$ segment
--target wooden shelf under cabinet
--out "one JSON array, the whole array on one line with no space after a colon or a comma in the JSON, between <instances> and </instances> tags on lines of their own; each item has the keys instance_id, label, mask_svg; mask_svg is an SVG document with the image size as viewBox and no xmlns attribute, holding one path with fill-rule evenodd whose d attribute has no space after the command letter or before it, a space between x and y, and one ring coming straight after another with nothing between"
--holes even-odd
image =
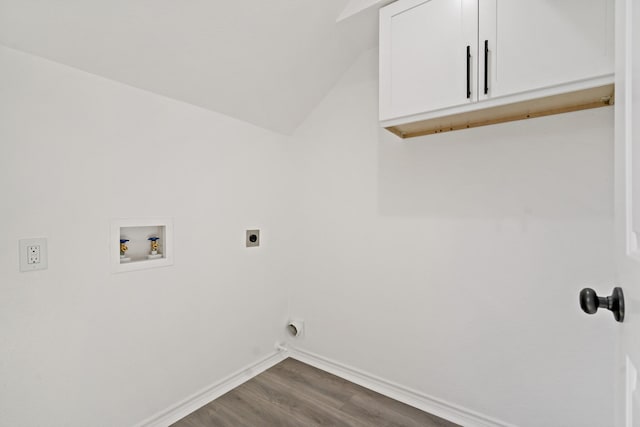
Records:
<instances>
[{"instance_id":1,"label":"wooden shelf under cabinet","mask_svg":"<svg viewBox=\"0 0 640 427\"><path fill-rule=\"evenodd\" d=\"M563 113L613 105L614 95L614 84L600 86L579 90L567 93L554 95L497 106L403 124L386 127L386 129L402 138L407 138L488 125Z\"/></svg>"}]
</instances>

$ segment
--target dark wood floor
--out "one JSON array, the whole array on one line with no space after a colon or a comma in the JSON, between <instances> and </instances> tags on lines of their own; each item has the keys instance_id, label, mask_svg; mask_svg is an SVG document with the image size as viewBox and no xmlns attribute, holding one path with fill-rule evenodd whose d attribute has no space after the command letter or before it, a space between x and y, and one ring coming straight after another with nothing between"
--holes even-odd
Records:
<instances>
[{"instance_id":1,"label":"dark wood floor","mask_svg":"<svg viewBox=\"0 0 640 427\"><path fill-rule=\"evenodd\" d=\"M289 358L215 400L174 424L172 427L198 427L223 426L236 427L247 426L258 427L281 426L285 427L328 426L340 426L369 427L373 426L434 427L453 427L457 425L389 398L293 359Z\"/></svg>"}]
</instances>

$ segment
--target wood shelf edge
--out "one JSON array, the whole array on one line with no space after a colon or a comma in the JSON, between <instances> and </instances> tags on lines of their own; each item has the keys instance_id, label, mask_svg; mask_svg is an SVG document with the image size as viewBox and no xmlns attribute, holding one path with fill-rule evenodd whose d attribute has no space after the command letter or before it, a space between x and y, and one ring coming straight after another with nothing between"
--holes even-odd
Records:
<instances>
[{"instance_id":1,"label":"wood shelf edge","mask_svg":"<svg viewBox=\"0 0 640 427\"><path fill-rule=\"evenodd\" d=\"M387 127L385 128L403 139L451 131L540 117L613 105L614 95L614 83L585 89L493 107L462 113Z\"/></svg>"}]
</instances>

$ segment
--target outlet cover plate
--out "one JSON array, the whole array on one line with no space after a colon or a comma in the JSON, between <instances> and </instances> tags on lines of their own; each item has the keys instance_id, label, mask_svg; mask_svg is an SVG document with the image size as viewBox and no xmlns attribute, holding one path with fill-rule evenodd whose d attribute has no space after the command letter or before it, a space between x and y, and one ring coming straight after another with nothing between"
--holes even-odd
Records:
<instances>
[{"instance_id":1,"label":"outlet cover plate","mask_svg":"<svg viewBox=\"0 0 640 427\"><path fill-rule=\"evenodd\" d=\"M256 229L251 229L253 230L246 230L246 247L256 247L260 245L260 230Z\"/></svg>"},{"instance_id":2,"label":"outlet cover plate","mask_svg":"<svg viewBox=\"0 0 640 427\"><path fill-rule=\"evenodd\" d=\"M19 267L21 272L25 272L48 269L48 261L47 238L30 238L28 239L19 239ZM39 248L39 262L30 262L30 248L33 247Z\"/></svg>"}]
</instances>

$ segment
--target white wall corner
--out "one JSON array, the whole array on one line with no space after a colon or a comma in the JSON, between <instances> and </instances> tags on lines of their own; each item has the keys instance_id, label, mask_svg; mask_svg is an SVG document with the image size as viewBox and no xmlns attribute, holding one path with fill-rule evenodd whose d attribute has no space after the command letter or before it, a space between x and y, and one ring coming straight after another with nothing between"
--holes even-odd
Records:
<instances>
[{"instance_id":1,"label":"white wall corner","mask_svg":"<svg viewBox=\"0 0 640 427\"><path fill-rule=\"evenodd\" d=\"M336 20L336 22L340 22L368 9L375 6L382 7L396 0L350 0L349 2L340 14Z\"/></svg>"}]
</instances>

